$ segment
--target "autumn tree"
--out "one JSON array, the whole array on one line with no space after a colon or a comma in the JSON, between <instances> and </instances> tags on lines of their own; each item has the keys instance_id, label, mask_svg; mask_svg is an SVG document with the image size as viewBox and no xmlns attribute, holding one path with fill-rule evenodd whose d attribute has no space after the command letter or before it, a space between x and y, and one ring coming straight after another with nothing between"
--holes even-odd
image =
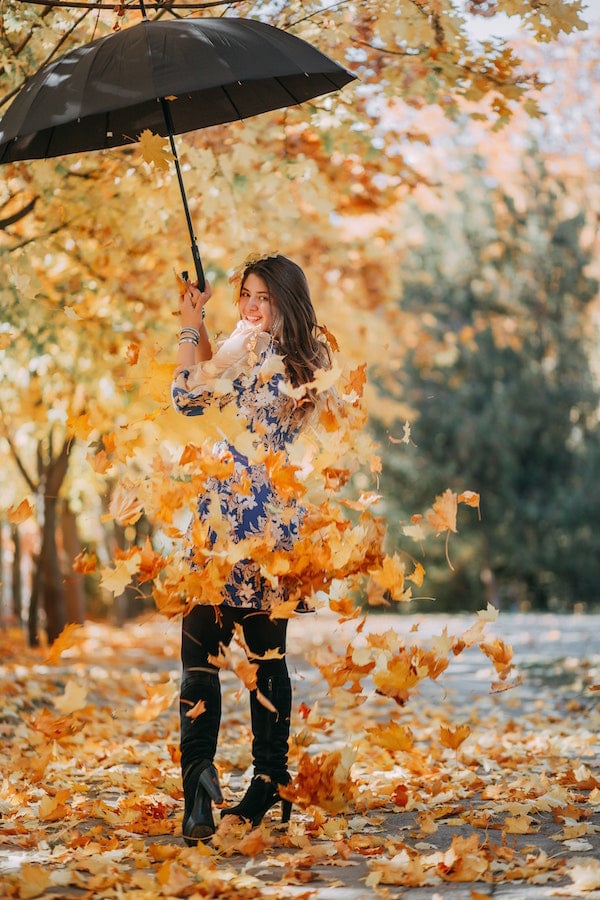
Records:
<instances>
[{"instance_id":1,"label":"autumn tree","mask_svg":"<svg viewBox=\"0 0 600 900\"><path fill-rule=\"evenodd\" d=\"M231 325L235 314L228 302L227 276L249 249L279 249L301 260L310 276L323 322L334 327L349 359L362 363L367 336L375 347L387 340L390 323L378 314L392 305L400 287L399 273L388 261L402 252L403 238L389 229L384 216L426 180L410 160L410 147L427 145L432 136L418 121L421 111L437 108L450 120L464 114L497 126L508 122L519 107L537 116L537 70L526 66L508 42L494 37L478 44L467 27L481 10L481 4L419 4L400 0L387 4L366 0L325 7L319 2L277 4L249 1L190 13L255 17L298 34L357 72L357 86L313 102L240 123L208 129L179 138L180 154L207 273L216 290L210 313L216 335ZM88 483L102 495L108 479L120 481L135 456L152 449L134 446L145 418L164 398L148 373L172 359L174 270L189 267L187 238L174 171L143 162L137 145L115 150L5 166L0 187L0 292L7 438L32 468L40 439L48 447L50 430L80 445L70 456L62 495L85 491ZM0 73L0 110L15 96L29 74L59 53L137 21L140 13L25 4L3 5L0 32L4 59ZM558 1L549 8L523 0L509 9L534 37L544 42L586 27L579 2ZM83 468L90 449L107 454L104 438L119 456L109 465L94 452L94 472ZM3 474L10 505L18 505L16 469L9 466ZM40 396L32 425L32 383ZM152 8L151 16L172 15L166 8ZM86 520L99 516L96 501Z\"/></svg>"},{"instance_id":2,"label":"autumn tree","mask_svg":"<svg viewBox=\"0 0 600 900\"><path fill-rule=\"evenodd\" d=\"M518 203L501 188L487 193L481 179L473 176L459 197L461 213L440 218L429 216L423 220L424 243L412 253L404 268L403 310L419 316L425 327L417 345L410 351L402 375L401 394L415 411L412 452L389 448L385 461L396 499L406 511L446 484L467 483L483 497L481 523L466 525L453 576L440 587L440 594L452 608L475 608L486 598L496 603L529 603L539 608L597 602L599 545L594 523L600 497L596 475L600 459L598 428L598 387L589 363L593 333L587 309L597 295L598 283L585 272L591 258L582 241L586 210L565 208L565 187L548 175L538 154L523 161L525 193Z\"/></svg>"}]
</instances>

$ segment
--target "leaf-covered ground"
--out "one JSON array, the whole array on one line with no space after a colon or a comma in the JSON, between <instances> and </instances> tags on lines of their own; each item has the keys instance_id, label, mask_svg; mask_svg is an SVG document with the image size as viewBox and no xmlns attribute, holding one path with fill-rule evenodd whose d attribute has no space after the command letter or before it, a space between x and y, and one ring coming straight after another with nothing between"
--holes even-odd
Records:
<instances>
[{"instance_id":1,"label":"leaf-covered ground","mask_svg":"<svg viewBox=\"0 0 600 900\"><path fill-rule=\"evenodd\" d=\"M292 768L298 804L287 832L271 818L256 830L228 829L213 846L185 847L180 837L182 797L179 779L177 697L179 670L177 625L157 616L119 629L92 623L65 636L53 649L27 650L17 630L2 629L0 778L0 897L162 898L167 897L382 897L429 898L445 892L472 900L502 893L510 884L524 898L527 886L537 896L600 896L600 768L598 764L600 633L596 617L501 616L490 628L489 641L500 635L515 651L514 662L523 681L509 690L489 692L497 673L475 645L456 656L435 680L422 680L404 705L377 692L366 663L368 650L383 653L399 635L409 644L438 648L473 625L469 617L374 615L341 621L328 611L291 621L289 659L295 687L292 727ZM232 669L223 672L224 713L218 764L227 801L242 792L250 771L250 737L247 692Z\"/></svg>"}]
</instances>

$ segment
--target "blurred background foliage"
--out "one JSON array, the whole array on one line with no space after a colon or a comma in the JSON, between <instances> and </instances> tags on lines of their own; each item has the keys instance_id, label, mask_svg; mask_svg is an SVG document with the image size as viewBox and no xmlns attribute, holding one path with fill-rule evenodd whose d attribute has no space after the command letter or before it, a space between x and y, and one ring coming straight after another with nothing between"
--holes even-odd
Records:
<instances>
[{"instance_id":1,"label":"blurred background foliage","mask_svg":"<svg viewBox=\"0 0 600 900\"><path fill-rule=\"evenodd\" d=\"M424 240L410 250L403 266L402 310L421 326L393 384L385 371L377 378L383 392L400 398L408 407L412 440L406 452L383 451L387 510L391 520L404 521L446 485L459 490L465 484L482 495L480 522L466 516L452 554L453 572L449 572L443 553L428 562L429 586L444 609L475 609L488 602L507 608L568 609L597 603L600 574L600 536L596 524L600 502L600 441L597 378L593 369L598 339L589 313L598 293L598 281L587 273L593 258L585 247L586 209L566 205L568 185L548 173L540 148L532 146L522 160L526 189L518 205L501 184L490 190L477 157L471 160L469 184L457 194L458 209L439 217L412 207L410 213ZM389 431L373 413L372 422L384 448Z\"/></svg>"}]
</instances>

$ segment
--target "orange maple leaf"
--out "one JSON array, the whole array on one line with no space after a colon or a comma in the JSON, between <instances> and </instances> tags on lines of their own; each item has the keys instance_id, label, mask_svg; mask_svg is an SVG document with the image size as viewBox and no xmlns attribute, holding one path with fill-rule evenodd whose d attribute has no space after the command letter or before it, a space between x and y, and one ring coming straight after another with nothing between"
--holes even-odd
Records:
<instances>
[{"instance_id":1,"label":"orange maple leaf","mask_svg":"<svg viewBox=\"0 0 600 900\"><path fill-rule=\"evenodd\" d=\"M372 677L378 693L391 698L401 706L407 702L410 692L426 674L426 672L419 673L414 664L411 653L401 647L397 654L387 661L386 669L376 672Z\"/></svg>"},{"instance_id":2,"label":"orange maple leaf","mask_svg":"<svg viewBox=\"0 0 600 900\"><path fill-rule=\"evenodd\" d=\"M338 352L340 348L338 342L336 338L331 331L329 331L327 327L323 325L318 326L320 333L325 337L331 348L334 352Z\"/></svg>"},{"instance_id":3,"label":"orange maple leaf","mask_svg":"<svg viewBox=\"0 0 600 900\"><path fill-rule=\"evenodd\" d=\"M363 397L364 388L366 381L366 373L367 367L366 363L359 366L349 373L349 383L350 389L356 393L359 397Z\"/></svg>"},{"instance_id":4,"label":"orange maple leaf","mask_svg":"<svg viewBox=\"0 0 600 900\"><path fill-rule=\"evenodd\" d=\"M485 655L492 660L494 667L502 680L506 679L512 668L513 648L497 637L493 642L483 642L478 645Z\"/></svg>"},{"instance_id":5,"label":"orange maple leaf","mask_svg":"<svg viewBox=\"0 0 600 900\"><path fill-rule=\"evenodd\" d=\"M468 738L471 732L471 727L467 724L463 724L455 728L447 727L440 725L440 741L442 745L450 749L455 750Z\"/></svg>"},{"instance_id":6,"label":"orange maple leaf","mask_svg":"<svg viewBox=\"0 0 600 900\"><path fill-rule=\"evenodd\" d=\"M398 555L395 553L392 557L386 556L383 561L382 565L378 568L369 570L369 575L384 591L388 591L393 600L399 600L407 599L404 590L405 565Z\"/></svg>"},{"instance_id":7,"label":"orange maple leaf","mask_svg":"<svg viewBox=\"0 0 600 900\"><path fill-rule=\"evenodd\" d=\"M186 711L185 716L193 720L197 719L198 717L206 712L206 705L204 700L200 699L193 707Z\"/></svg>"},{"instance_id":8,"label":"orange maple leaf","mask_svg":"<svg viewBox=\"0 0 600 900\"><path fill-rule=\"evenodd\" d=\"M279 786L280 796L291 800L302 808L317 806L329 813L337 814L349 808L357 793L358 787L351 774L351 768L355 755L354 751L347 748L326 753L322 753L313 758L306 753L302 754L298 762L296 778L287 786Z\"/></svg>"},{"instance_id":9,"label":"orange maple leaf","mask_svg":"<svg viewBox=\"0 0 600 900\"><path fill-rule=\"evenodd\" d=\"M8 510L8 521L12 524L20 524L32 516L34 511L33 508L27 499L23 499L17 507L11 506Z\"/></svg>"},{"instance_id":10,"label":"orange maple leaf","mask_svg":"<svg viewBox=\"0 0 600 900\"><path fill-rule=\"evenodd\" d=\"M300 467L292 464L287 460L285 453L278 451L269 450L265 456L264 463L271 481L273 485L280 495L285 499L302 496L305 492L304 486L297 481L296 476L296 472L300 471Z\"/></svg>"},{"instance_id":11,"label":"orange maple leaf","mask_svg":"<svg viewBox=\"0 0 600 900\"><path fill-rule=\"evenodd\" d=\"M168 561L158 552L154 551L151 545L149 537L147 535L145 543L141 550L138 571L138 580L140 584L153 580L166 566Z\"/></svg>"},{"instance_id":12,"label":"orange maple leaf","mask_svg":"<svg viewBox=\"0 0 600 900\"><path fill-rule=\"evenodd\" d=\"M81 574L89 574L96 571L98 561L95 553L88 551L82 551L74 558L72 566L73 570Z\"/></svg>"},{"instance_id":13,"label":"orange maple leaf","mask_svg":"<svg viewBox=\"0 0 600 900\"><path fill-rule=\"evenodd\" d=\"M47 652L46 661L54 665L58 664L61 654L66 650L78 644L82 637L82 626L75 623L71 623L66 625L58 636L53 642Z\"/></svg>"}]
</instances>

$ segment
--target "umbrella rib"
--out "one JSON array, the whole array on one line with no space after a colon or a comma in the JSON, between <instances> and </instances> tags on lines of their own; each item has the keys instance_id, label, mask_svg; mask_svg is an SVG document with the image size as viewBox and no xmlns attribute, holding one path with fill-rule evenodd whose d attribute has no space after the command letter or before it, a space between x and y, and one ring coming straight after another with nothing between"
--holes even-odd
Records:
<instances>
[{"instance_id":1,"label":"umbrella rib","mask_svg":"<svg viewBox=\"0 0 600 900\"><path fill-rule=\"evenodd\" d=\"M239 120L246 118L240 111L232 98L230 94L227 90L226 86L222 86L222 89L235 112Z\"/></svg>"},{"instance_id":2,"label":"umbrella rib","mask_svg":"<svg viewBox=\"0 0 600 900\"><path fill-rule=\"evenodd\" d=\"M298 99L289 89L282 81L278 76L274 79L293 100L294 104L299 105L302 101L298 100Z\"/></svg>"},{"instance_id":3,"label":"umbrella rib","mask_svg":"<svg viewBox=\"0 0 600 900\"><path fill-rule=\"evenodd\" d=\"M305 100L299 99L295 96L281 79L281 78L276 76L274 79L287 94L291 97L295 105L300 105L307 101ZM339 90L338 86L335 83L326 73L320 73L324 79L326 79L332 86L332 90ZM304 74L308 77L308 73ZM320 92L321 94L326 92Z\"/></svg>"}]
</instances>

